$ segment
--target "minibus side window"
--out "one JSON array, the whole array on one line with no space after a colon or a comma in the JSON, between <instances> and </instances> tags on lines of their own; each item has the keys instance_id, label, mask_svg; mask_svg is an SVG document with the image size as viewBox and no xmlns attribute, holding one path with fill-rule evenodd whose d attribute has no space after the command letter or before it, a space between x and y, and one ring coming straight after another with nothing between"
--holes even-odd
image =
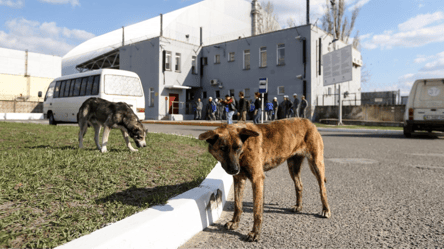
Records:
<instances>
[{"instance_id":1,"label":"minibus side window","mask_svg":"<svg viewBox=\"0 0 444 249\"><path fill-rule=\"evenodd\" d=\"M66 81L62 81L61 84L59 97L64 97L65 88L66 84Z\"/></svg>"},{"instance_id":2,"label":"minibus side window","mask_svg":"<svg viewBox=\"0 0 444 249\"><path fill-rule=\"evenodd\" d=\"M76 80L74 86L74 91L72 95L73 96L79 96L80 92L81 84L82 80L83 79L79 78L77 79Z\"/></svg>"},{"instance_id":3,"label":"minibus side window","mask_svg":"<svg viewBox=\"0 0 444 249\"><path fill-rule=\"evenodd\" d=\"M69 97L74 96L73 93L74 95L75 85L76 79L72 79L71 82L69 94Z\"/></svg>"},{"instance_id":4,"label":"minibus side window","mask_svg":"<svg viewBox=\"0 0 444 249\"><path fill-rule=\"evenodd\" d=\"M88 80L87 76L86 78L85 76L83 79L82 77L82 82L80 90L80 94L78 95L82 96L85 96L86 88Z\"/></svg>"},{"instance_id":5,"label":"minibus side window","mask_svg":"<svg viewBox=\"0 0 444 249\"><path fill-rule=\"evenodd\" d=\"M88 79L88 83L87 85L86 92L85 96L89 96L91 95L91 91L94 79L94 76L90 76Z\"/></svg>"},{"instance_id":6,"label":"minibus side window","mask_svg":"<svg viewBox=\"0 0 444 249\"><path fill-rule=\"evenodd\" d=\"M65 84L65 86L64 97L68 97L69 95L71 83L71 80L67 80Z\"/></svg>"},{"instance_id":7,"label":"minibus side window","mask_svg":"<svg viewBox=\"0 0 444 249\"><path fill-rule=\"evenodd\" d=\"M91 95L98 95L99 91L100 75L96 76L94 78L94 83L92 89Z\"/></svg>"},{"instance_id":8,"label":"minibus side window","mask_svg":"<svg viewBox=\"0 0 444 249\"><path fill-rule=\"evenodd\" d=\"M53 98L57 98L59 97L59 93L61 81L57 81L56 84L54 93Z\"/></svg>"}]
</instances>

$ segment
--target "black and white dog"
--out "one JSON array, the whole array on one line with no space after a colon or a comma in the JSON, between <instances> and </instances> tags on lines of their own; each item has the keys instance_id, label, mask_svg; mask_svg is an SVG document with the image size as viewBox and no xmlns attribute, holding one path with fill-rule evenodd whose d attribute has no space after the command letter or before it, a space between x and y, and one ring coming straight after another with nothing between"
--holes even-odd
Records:
<instances>
[{"instance_id":1,"label":"black and white dog","mask_svg":"<svg viewBox=\"0 0 444 249\"><path fill-rule=\"evenodd\" d=\"M80 128L79 135L79 148L83 148L83 138L88 128L88 124L94 127L95 131L95 137L94 137L97 147L102 153L107 152L107 145L109 133L112 128L118 128L121 130L127 146L131 151L138 151L132 147L128 137L133 138L138 148L146 146L145 138L149 130L145 130L140 120L127 103L121 102L115 103L99 98L89 98L81 106L77 115L77 120ZM102 126L104 127L104 131L102 141L102 147L99 143L99 136Z\"/></svg>"}]
</instances>

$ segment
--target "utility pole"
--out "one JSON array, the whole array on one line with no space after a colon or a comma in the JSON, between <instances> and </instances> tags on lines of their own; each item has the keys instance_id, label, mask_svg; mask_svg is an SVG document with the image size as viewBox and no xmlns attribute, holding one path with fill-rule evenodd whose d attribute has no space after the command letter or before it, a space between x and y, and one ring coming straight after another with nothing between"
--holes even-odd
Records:
<instances>
[{"instance_id":1,"label":"utility pole","mask_svg":"<svg viewBox=\"0 0 444 249\"><path fill-rule=\"evenodd\" d=\"M307 25L310 24L310 15L309 17L310 13L310 0L306 0L306 23Z\"/></svg>"}]
</instances>

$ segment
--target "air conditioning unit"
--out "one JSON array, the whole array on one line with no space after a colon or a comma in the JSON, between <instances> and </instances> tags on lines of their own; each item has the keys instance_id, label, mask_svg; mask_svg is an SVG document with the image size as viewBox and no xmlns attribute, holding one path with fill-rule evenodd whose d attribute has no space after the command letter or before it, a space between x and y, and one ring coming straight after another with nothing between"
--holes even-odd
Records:
<instances>
[{"instance_id":1,"label":"air conditioning unit","mask_svg":"<svg viewBox=\"0 0 444 249\"><path fill-rule=\"evenodd\" d=\"M211 85L213 86L218 85L218 80L217 79L213 79L211 80L210 81Z\"/></svg>"}]
</instances>

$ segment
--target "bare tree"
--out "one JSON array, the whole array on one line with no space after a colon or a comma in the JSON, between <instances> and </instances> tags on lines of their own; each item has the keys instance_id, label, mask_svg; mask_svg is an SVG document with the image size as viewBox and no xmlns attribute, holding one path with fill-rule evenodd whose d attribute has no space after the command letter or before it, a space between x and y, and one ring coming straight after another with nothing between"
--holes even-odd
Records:
<instances>
[{"instance_id":1,"label":"bare tree","mask_svg":"<svg viewBox=\"0 0 444 249\"><path fill-rule=\"evenodd\" d=\"M338 3L336 5L336 0L329 0L334 4L330 4L328 0L326 0L326 10L324 15L321 20L322 24L322 29L328 33L334 35L338 39L348 43L352 32L354 28L355 22L359 13L360 8L355 7L352 12L350 20L345 14L345 0L338 0ZM359 31L357 31L355 36L353 39L353 47L358 48L359 44Z\"/></svg>"},{"instance_id":2,"label":"bare tree","mask_svg":"<svg viewBox=\"0 0 444 249\"><path fill-rule=\"evenodd\" d=\"M368 69L366 64L363 64L363 65L361 69L361 83L369 83L371 79L371 75L372 77L370 70Z\"/></svg>"},{"instance_id":3,"label":"bare tree","mask_svg":"<svg viewBox=\"0 0 444 249\"><path fill-rule=\"evenodd\" d=\"M274 6L271 2L271 1L266 2L268 3L261 3L262 7L264 5L263 10L265 13L262 18L262 24L259 30L259 33L266 33L274 31L281 29L280 28L278 21L279 19L278 15L274 12Z\"/></svg>"}]
</instances>

